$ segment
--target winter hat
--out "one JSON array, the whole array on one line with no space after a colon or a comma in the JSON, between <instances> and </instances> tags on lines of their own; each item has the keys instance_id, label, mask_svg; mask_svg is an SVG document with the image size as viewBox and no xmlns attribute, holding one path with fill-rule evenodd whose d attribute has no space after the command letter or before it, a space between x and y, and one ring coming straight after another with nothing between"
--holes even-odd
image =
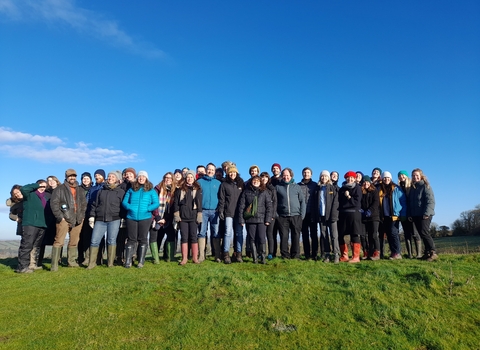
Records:
<instances>
[{"instance_id":1,"label":"winter hat","mask_svg":"<svg viewBox=\"0 0 480 350\"><path fill-rule=\"evenodd\" d=\"M238 175L238 169L234 166L233 165L229 167L227 171L227 175L228 174L232 172L236 172Z\"/></svg>"},{"instance_id":2,"label":"winter hat","mask_svg":"<svg viewBox=\"0 0 480 350\"><path fill-rule=\"evenodd\" d=\"M378 170L380 174L382 174L382 170L379 168L377 167L372 170L372 175L374 171L377 170Z\"/></svg>"},{"instance_id":3,"label":"winter hat","mask_svg":"<svg viewBox=\"0 0 480 350\"><path fill-rule=\"evenodd\" d=\"M402 171L399 171L397 177L398 177L402 174L406 176L408 179L409 175L408 172L404 170L400 170Z\"/></svg>"},{"instance_id":4,"label":"winter hat","mask_svg":"<svg viewBox=\"0 0 480 350\"><path fill-rule=\"evenodd\" d=\"M101 175L105 180L106 176L105 171L102 169L97 169L94 174L94 178L95 176L96 175L98 174Z\"/></svg>"},{"instance_id":5,"label":"winter hat","mask_svg":"<svg viewBox=\"0 0 480 350\"><path fill-rule=\"evenodd\" d=\"M196 173L192 170L188 170L185 176L185 179L190 173L194 178L195 180L196 178Z\"/></svg>"},{"instance_id":6,"label":"winter hat","mask_svg":"<svg viewBox=\"0 0 480 350\"><path fill-rule=\"evenodd\" d=\"M148 180L148 173L146 171L142 170L138 172L137 178L140 176L145 176Z\"/></svg>"},{"instance_id":7,"label":"winter hat","mask_svg":"<svg viewBox=\"0 0 480 350\"><path fill-rule=\"evenodd\" d=\"M329 171L325 170L323 170L320 175L320 177L324 175L330 178L330 174Z\"/></svg>"},{"instance_id":8,"label":"winter hat","mask_svg":"<svg viewBox=\"0 0 480 350\"><path fill-rule=\"evenodd\" d=\"M349 178L347 177L352 177L356 178L356 174L355 172L350 170L350 171L347 172L344 176L345 179Z\"/></svg>"},{"instance_id":9,"label":"winter hat","mask_svg":"<svg viewBox=\"0 0 480 350\"><path fill-rule=\"evenodd\" d=\"M134 168L128 167L130 168L127 168L123 170L123 174L127 173L128 172L132 173L134 176L135 177L137 176L136 172Z\"/></svg>"},{"instance_id":10,"label":"winter hat","mask_svg":"<svg viewBox=\"0 0 480 350\"><path fill-rule=\"evenodd\" d=\"M119 177L119 173L118 175L117 171L110 171L108 174L108 176L111 174L115 176L117 179L117 181L120 180L121 177Z\"/></svg>"},{"instance_id":11,"label":"winter hat","mask_svg":"<svg viewBox=\"0 0 480 350\"><path fill-rule=\"evenodd\" d=\"M175 169L174 174L178 173L182 174L182 170L180 169Z\"/></svg>"},{"instance_id":12,"label":"winter hat","mask_svg":"<svg viewBox=\"0 0 480 350\"><path fill-rule=\"evenodd\" d=\"M81 179L82 181L84 177L89 177L91 181L92 179L92 177L90 173L89 172L85 172L81 174Z\"/></svg>"},{"instance_id":13,"label":"winter hat","mask_svg":"<svg viewBox=\"0 0 480 350\"><path fill-rule=\"evenodd\" d=\"M75 170L73 169L67 169L65 173L65 176L66 178L73 175L76 176L77 176L77 174Z\"/></svg>"},{"instance_id":14,"label":"winter hat","mask_svg":"<svg viewBox=\"0 0 480 350\"><path fill-rule=\"evenodd\" d=\"M390 172L386 171L384 173L383 171L382 178L382 179L387 177L391 179L392 179L392 176Z\"/></svg>"},{"instance_id":15,"label":"winter hat","mask_svg":"<svg viewBox=\"0 0 480 350\"><path fill-rule=\"evenodd\" d=\"M359 171L357 171L356 174L361 174L361 175L363 179L364 175L363 172Z\"/></svg>"},{"instance_id":16,"label":"winter hat","mask_svg":"<svg viewBox=\"0 0 480 350\"><path fill-rule=\"evenodd\" d=\"M114 171L116 172L116 175L119 180L119 181L123 179L122 174L123 173L119 170Z\"/></svg>"},{"instance_id":17,"label":"winter hat","mask_svg":"<svg viewBox=\"0 0 480 350\"><path fill-rule=\"evenodd\" d=\"M363 181L366 182L370 182L371 183L372 182L370 176L366 175L363 177Z\"/></svg>"},{"instance_id":18,"label":"winter hat","mask_svg":"<svg viewBox=\"0 0 480 350\"><path fill-rule=\"evenodd\" d=\"M279 168L281 172L282 169L280 165L281 164L275 163L271 166L271 170L273 170L273 166L274 168L275 166Z\"/></svg>"}]
</instances>

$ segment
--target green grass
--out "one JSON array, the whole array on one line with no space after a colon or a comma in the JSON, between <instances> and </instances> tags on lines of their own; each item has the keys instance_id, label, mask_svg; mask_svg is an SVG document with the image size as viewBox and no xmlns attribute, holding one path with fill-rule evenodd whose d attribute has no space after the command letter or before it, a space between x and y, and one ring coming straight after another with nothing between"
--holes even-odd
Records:
<instances>
[{"instance_id":1,"label":"green grass","mask_svg":"<svg viewBox=\"0 0 480 350\"><path fill-rule=\"evenodd\" d=\"M464 255L441 255L440 260L432 263L414 260L363 262L359 264L328 264L310 261L283 261L277 258L265 266L249 263L226 265L207 261L200 265L188 264L184 267L171 263L152 264L148 261L143 269L100 266L93 270L62 268L55 274L46 270L20 275L13 273L14 259L0 260L0 275L3 296L0 308L0 349L302 349L473 349L479 347L480 331L480 307L479 294L480 254Z\"/></svg>"}]
</instances>

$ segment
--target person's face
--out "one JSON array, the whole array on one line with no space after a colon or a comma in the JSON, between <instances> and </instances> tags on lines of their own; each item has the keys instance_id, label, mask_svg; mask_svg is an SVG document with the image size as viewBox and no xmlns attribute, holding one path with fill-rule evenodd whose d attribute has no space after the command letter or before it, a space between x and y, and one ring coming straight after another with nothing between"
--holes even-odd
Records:
<instances>
[{"instance_id":1,"label":"person's face","mask_svg":"<svg viewBox=\"0 0 480 350\"><path fill-rule=\"evenodd\" d=\"M412 173L412 181L415 182L415 183L420 181L421 180L421 176L420 172L416 171Z\"/></svg>"},{"instance_id":2,"label":"person's face","mask_svg":"<svg viewBox=\"0 0 480 350\"><path fill-rule=\"evenodd\" d=\"M115 175L111 174L109 174L107 178L108 185L109 184L113 184L117 182L117 177Z\"/></svg>"},{"instance_id":3,"label":"person's face","mask_svg":"<svg viewBox=\"0 0 480 350\"><path fill-rule=\"evenodd\" d=\"M321 183L324 184L328 182L329 177L326 175L321 175L320 180Z\"/></svg>"},{"instance_id":4,"label":"person's face","mask_svg":"<svg viewBox=\"0 0 480 350\"><path fill-rule=\"evenodd\" d=\"M207 176L212 177L214 177L215 173L215 169L216 170L214 166L210 165L209 165L206 172Z\"/></svg>"},{"instance_id":5,"label":"person's face","mask_svg":"<svg viewBox=\"0 0 480 350\"><path fill-rule=\"evenodd\" d=\"M188 185L192 185L194 183L194 179L195 180L193 175L192 174L188 174L186 178L186 181Z\"/></svg>"},{"instance_id":6,"label":"person's face","mask_svg":"<svg viewBox=\"0 0 480 350\"><path fill-rule=\"evenodd\" d=\"M257 177L256 179L252 180L252 185L257 188L260 187L260 181Z\"/></svg>"},{"instance_id":7,"label":"person's face","mask_svg":"<svg viewBox=\"0 0 480 350\"><path fill-rule=\"evenodd\" d=\"M272 172L274 176L279 176L280 174L280 168L278 166L274 166L273 168L272 166Z\"/></svg>"},{"instance_id":8,"label":"person's face","mask_svg":"<svg viewBox=\"0 0 480 350\"><path fill-rule=\"evenodd\" d=\"M206 174L205 168L203 167L201 167L197 169L197 173L200 177Z\"/></svg>"},{"instance_id":9,"label":"person's face","mask_svg":"<svg viewBox=\"0 0 480 350\"><path fill-rule=\"evenodd\" d=\"M231 180L235 180L237 176L237 174L234 170L233 172L228 173L228 175Z\"/></svg>"},{"instance_id":10,"label":"person's face","mask_svg":"<svg viewBox=\"0 0 480 350\"><path fill-rule=\"evenodd\" d=\"M72 185L76 182L76 175L71 175L67 177L67 182Z\"/></svg>"},{"instance_id":11,"label":"person's face","mask_svg":"<svg viewBox=\"0 0 480 350\"><path fill-rule=\"evenodd\" d=\"M306 180L310 180L312 175L311 171L307 169L305 170L304 170L302 174L304 179Z\"/></svg>"},{"instance_id":12,"label":"person's face","mask_svg":"<svg viewBox=\"0 0 480 350\"><path fill-rule=\"evenodd\" d=\"M38 192L42 193L46 190L46 186L47 186L46 182L41 182L39 185Z\"/></svg>"},{"instance_id":13,"label":"person's face","mask_svg":"<svg viewBox=\"0 0 480 350\"><path fill-rule=\"evenodd\" d=\"M406 181L407 180L407 176L404 174L400 174L398 178L400 182L401 181L402 183L402 181Z\"/></svg>"},{"instance_id":14,"label":"person's face","mask_svg":"<svg viewBox=\"0 0 480 350\"><path fill-rule=\"evenodd\" d=\"M286 182L290 182L292 178L290 172L288 171L283 171L282 176L283 180Z\"/></svg>"},{"instance_id":15,"label":"person's face","mask_svg":"<svg viewBox=\"0 0 480 350\"><path fill-rule=\"evenodd\" d=\"M262 182L266 185L268 183L269 179L270 178L266 176L262 176L261 178Z\"/></svg>"},{"instance_id":16,"label":"person's face","mask_svg":"<svg viewBox=\"0 0 480 350\"><path fill-rule=\"evenodd\" d=\"M389 177L385 177L382 179L383 183L386 183L384 184L389 185L392 181L393 180Z\"/></svg>"},{"instance_id":17,"label":"person's face","mask_svg":"<svg viewBox=\"0 0 480 350\"><path fill-rule=\"evenodd\" d=\"M96 183L100 183L104 182L104 180L103 176L99 174L95 174L95 179Z\"/></svg>"},{"instance_id":18,"label":"person's face","mask_svg":"<svg viewBox=\"0 0 480 350\"><path fill-rule=\"evenodd\" d=\"M359 183L360 183L362 179L362 175L359 173L357 173L356 176L356 182Z\"/></svg>"},{"instance_id":19,"label":"person's face","mask_svg":"<svg viewBox=\"0 0 480 350\"><path fill-rule=\"evenodd\" d=\"M188 171L188 169L186 168L182 170L182 177L186 177L185 176Z\"/></svg>"},{"instance_id":20,"label":"person's face","mask_svg":"<svg viewBox=\"0 0 480 350\"><path fill-rule=\"evenodd\" d=\"M175 179L177 182L181 180L183 178L182 173L178 172L174 174Z\"/></svg>"},{"instance_id":21,"label":"person's face","mask_svg":"<svg viewBox=\"0 0 480 350\"><path fill-rule=\"evenodd\" d=\"M82 179L82 184L86 186L89 186L91 184L91 180L88 176L84 176Z\"/></svg>"},{"instance_id":22,"label":"person's face","mask_svg":"<svg viewBox=\"0 0 480 350\"><path fill-rule=\"evenodd\" d=\"M255 167L251 169L250 172L251 177L259 175L258 174L258 168Z\"/></svg>"},{"instance_id":23,"label":"person's face","mask_svg":"<svg viewBox=\"0 0 480 350\"><path fill-rule=\"evenodd\" d=\"M373 169L372 176L373 178L377 178L380 177L380 173L379 170L375 169L374 171Z\"/></svg>"},{"instance_id":24,"label":"person's face","mask_svg":"<svg viewBox=\"0 0 480 350\"><path fill-rule=\"evenodd\" d=\"M23 199L23 196L20 190L19 189L15 189L12 194L14 198L19 199L17 200Z\"/></svg>"},{"instance_id":25,"label":"person's face","mask_svg":"<svg viewBox=\"0 0 480 350\"><path fill-rule=\"evenodd\" d=\"M133 173L131 172L126 172L124 177L126 181L131 182L133 182L135 178Z\"/></svg>"},{"instance_id":26,"label":"person's face","mask_svg":"<svg viewBox=\"0 0 480 350\"><path fill-rule=\"evenodd\" d=\"M172 185L173 179L171 175L169 174L164 176L165 184L168 185Z\"/></svg>"},{"instance_id":27,"label":"person's face","mask_svg":"<svg viewBox=\"0 0 480 350\"><path fill-rule=\"evenodd\" d=\"M139 175L137 179L138 183L142 185L144 185L145 184L147 179L146 176L142 175Z\"/></svg>"},{"instance_id":28,"label":"person's face","mask_svg":"<svg viewBox=\"0 0 480 350\"><path fill-rule=\"evenodd\" d=\"M338 173L334 172L333 173L332 171L331 176L332 181L338 181L339 175L338 177Z\"/></svg>"},{"instance_id":29,"label":"person's face","mask_svg":"<svg viewBox=\"0 0 480 350\"><path fill-rule=\"evenodd\" d=\"M367 182L364 182L364 188L366 189L370 188L371 184L369 181L365 181Z\"/></svg>"},{"instance_id":30,"label":"person's face","mask_svg":"<svg viewBox=\"0 0 480 350\"><path fill-rule=\"evenodd\" d=\"M57 187L57 183L53 178L49 177L47 180L48 186L49 186L53 189L55 189Z\"/></svg>"},{"instance_id":31,"label":"person's face","mask_svg":"<svg viewBox=\"0 0 480 350\"><path fill-rule=\"evenodd\" d=\"M349 184L354 183L355 181L355 177L351 176L350 176L346 178L346 183Z\"/></svg>"}]
</instances>

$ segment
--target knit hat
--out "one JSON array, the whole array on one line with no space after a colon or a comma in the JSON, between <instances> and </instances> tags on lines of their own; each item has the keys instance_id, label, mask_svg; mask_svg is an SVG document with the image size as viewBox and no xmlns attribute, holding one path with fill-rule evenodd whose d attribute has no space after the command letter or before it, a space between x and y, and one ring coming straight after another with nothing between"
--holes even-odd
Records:
<instances>
[{"instance_id":1,"label":"knit hat","mask_svg":"<svg viewBox=\"0 0 480 350\"><path fill-rule=\"evenodd\" d=\"M108 176L111 174L115 176L117 179L117 181L120 180L121 176L120 178L117 172L118 171L110 171L108 174Z\"/></svg>"},{"instance_id":2,"label":"knit hat","mask_svg":"<svg viewBox=\"0 0 480 350\"><path fill-rule=\"evenodd\" d=\"M372 170L372 175L374 171L377 170L378 170L380 174L382 174L382 170L379 168L377 167Z\"/></svg>"},{"instance_id":3,"label":"knit hat","mask_svg":"<svg viewBox=\"0 0 480 350\"><path fill-rule=\"evenodd\" d=\"M138 172L137 178L140 176L145 176L148 180L148 173L146 171L142 170Z\"/></svg>"},{"instance_id":4,"label":"knit hat","mask_svg":"<svg viewBox=\"0 0 480 350\"><path fill-rule=\"evenodd\" d=\"M188 170L185 176L185 179L190 173L194 178L195 180L196 178L196 173L192 170Z\"/></svg>"},{"instance_id":5,"label":"knit hat","mask_svg":"<svg viewBox=\"0 0 480 350\"><path fill-rule=\"evenodd\" d=\"M372 182L370 176L366 175L363 177L363 182L370 182L371 183Z\"/></svg>"},{"instance_id":6,"label":"knit hat","mask_svg":"<svg viewBox=\"0 0 480 350\"><path fill-rule=\"evenodd\" d=\"M137 176L136 172L134 168L128 167L130 168L127 168L123 170L123 174L127 173L128 172L132 173L134 176L135 177Z\"/></svg>"},{"instance_id":7,"label":"knit hat","mask_svg":"<svg viewBox=\"0 0 480 350\"><path fill-rule=\"evenodd\" d=\"M89 172L85 172L81 174L81 179L82 181L84 177L89 177L91 181L92 179L92 177L90 173Z\"/></svg>"},{"instance_id":8,"label":"knit hat","mask_svg":"<svg viewBox=\"0 0 480 350\"><path fill-rule=\"evenodd\" d=\"M359 171L357 171L356 174L361 174L363 179L364 175L363 172Z\"/></svg>"},{"instance_id":9,"label":"knit hat","mask_svg":"<svg viewBox=\"0 0 480 350\"><path fill-rule=\"evenodd\" d=\"M73 175L76 176L77 176L77 174L75 170L73 169L67 169L65 173L65 176L66 178Z\"/></svg>"},{"instance_id":10,"label":"knit hat","mask_svg":"<svg viewBox=\"0 0 480 350\"><path fill-rule=\"evenodd\" d=\"M238 175L238 169L234 166L230 166L227 171L227 175L228 174L232 172L236 172Z\"/></svg>"},{"instance_id":11,"label":"knit hat","mask_svg":"<svg viewBox=\"0 0 480 350\"><path fill-rule=\"evenodd\" d=\"M382 175L382 179L384 178L388 178L392 179L392 176L390 172L386 171L385 172L384 171Z\"/></svg>"},{"instance_id":12,"label":"knit hat","mask_svg":"<svg viewBox=\"0 0 480 350\"><path fill-rule=\"evenodd\" d=\"M323 170L320 175L320 177L324 175L330 178L330 174L329 171L325 170Z\"/></svg>"},{"instance_id":13,"label":"knit hat","mask_svg":"<svg viewBox=\"0 0 480 350\"><path fill-rule=\"evenodd\" d=\"M116 170L115 172L117 177L119 181L123 179L122 174L120 170Z\"/></svg>"},{"instance_id":14,"label":"knit hat","mask_svg":"<svg viewBox=\"0 0 480 350\"><path fill-rule=\"evenodd\" d=\"M345 179L349 178L347 177L352 177L356 178L356 174L355 172L350 170L350 171L347 172L344 176Z\"/></svg>"},{"instance_id":15,"label":"knit hat","mask_svg":"<svg viewBox=\"0 0 480 350\"><path fill-rule=\"evenodd\" d=\"M178 173L182 174L182 170L180 169L175 169L174 174Z\"/></svg>"},{"instance_id":16,"label":"knit hat","mask_svg":"<svg viewBox=\"0 0 480 350\"><path fill-rule=\"evenodd\" d=\"M397 177L398 177L402 174L406 176L408 179L409 175L408 172L404 170L400 170L402 171L399 171Z\"/></svg>"},{"instance_id":17,"label":"knit hat","mask_svg":"<svg viewBox=\"0 0 480 350\"><path fill-rule=\"evenodd\" d=\"M106 176L105 171L102 169L97 169L94 174L94 178L95 176L96 175L98 174L101 175L105 180Z\"/></svg>"},{"instance_id":18,"label":"knit hat","mask_svg":"<svg viewBox=\"0 0 480 350\"><path fill-rule=\"evenodd\" d=\"M274 168L275 166L279 168L281 172L282 169L280 165L281 164L275 163L271 166L271 172L273 170L273 166Z\"/></svg>"}]
</instances>

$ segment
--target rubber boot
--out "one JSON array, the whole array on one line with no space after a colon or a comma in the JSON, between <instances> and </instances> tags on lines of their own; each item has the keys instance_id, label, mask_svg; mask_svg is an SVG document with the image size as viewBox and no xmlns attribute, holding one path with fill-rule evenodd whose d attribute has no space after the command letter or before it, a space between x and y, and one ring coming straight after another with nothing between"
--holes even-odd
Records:
<instances>
[{"instance_id":1,"label":"rubber boot","mask_svg":"<svg viewBox=\"0 0 480 350\"><path fill-rule=\"evenodd\" d=\"M137 268L143 268L145 261L146 254L147 250L147 245L145 244L140 244L138 247L138 261ZM157 249L157 253L158 255L158 251Z\"/></svg>"},{"instance_id":2,"label":"rubber boot","mask_svg":"<svg viewBox=\"0 0 480 350\"><path fill-rule=\"evenodd\" d=\"M182 243L181 245L181 249L182 259L179 263L179 265L185 265L187 263L188 259L188 243Z\"/></svg>"},{"instance_id":3,"label":"rubber boot","mask_svg":"<svg viewBox=\"0 0 480 350\"><path fill-rule=\"evenodd\" d=\"M59 262L61 250L63 248L59 247L52 247L51 260L51 267L50 271L54 272L57 271L58 271Z\"/></svg>"},{"instance_id":4,"label":"rubber boot","mask_svg":"<svg viewBox=\"0 0 480 350\"><path fill-rule=\"evenodd\" d=\"M90 253L89 249L87 250L86 251L84 255L84 259L82 263L82 265L87 266L89 265L90 258L88 257L90 257Z\"/></svg>"},{"instance_id":5,"label":"rubber boot","mask_svg":"<svg viewBox=\"0 0 480 350\"><path fill-rule=\"evenodd\" d=\"M97 247L90 246L89 251L89 263L87 269L88 270L94 269L97 265L97 257L99 249L98 245Z\"/></svg>"},{"instance_id":6,"label":"rubber boot","mask_svg":"<svg viewBox=\"0 0 480 350\"><path fill-rule=\"evenodd\" d=\"M422 241L420 240L415 240L416 254L417 254L416 257L417 259L421 259L423 255L422 248Z\"/></svg>"},{"instance_id":7,"label":"rubber boot","mask_svg":"<svg viewBox=\"0 0 480 350\"><path fill-rule=\"evenodd\" d=\"M31 252L30 255L30 263L28 268L32 270L38 270L43 268L40 266L38 266L38 261L40 250L40 248L34 247Z\"/></svg>"},{"instance_id":8,"label":"rubber boot","mask_svg":"<svg viewBox=\"0 0 480 350\"><path fill-rule=\"evenodd\" d=\"M342 255L339 260L342 262L346 262L349 261L348 252L348 246L345 244L341 244L340 246L340 250L342 254Z\"/></svg>"},{"instance_id":9,"label":"rubber boot","mask_svg":"<svg viewBox=\"0 0 480 350\"><path fill-rule=\"evenodd\" d=\"M192 254L192 259L193 263L198 264L200 264L199 257L198 259L199 251L199 244L197 243L193 243L191 244Z\"/></svg>"},{"instance_id":10,"label":"rubber boot","mask_svg":"<svg viewBox=\"0 0 480 350\"><path fill-rule=\"evenodd\" d=\"M351 263L359 263L360 261L360 256L361 244L359 243L354 243L352 244L353 248L353 254L352 259L348 262Z\"/></svg>"},{"instance_id":11,"label":"rubber boot","mask_svg":"<svg viewBox=\"0 0 480 350\"><path fill-rule=\"evenodd\" d=\"M257 251L256 247L255 240L250 240L251 254L253 259L253 263L256 264L258 263L258 258Z\"/></svg>"},{"instance_id":12,"label":"rubber boot","mask_svg":"<svg viewBox=\"0 0 480 350\"><path fill-rule=\"evenodd\" d=\"M224 263L227 264L231 264L232 261L231 261L230 257L229 252L224 252L223 257Z\"/></svg>"},{"instance_id":13,"label":"rubber boot","mask_svg":"<svg viewBox=\"0 0 480 350\"><path fill-rule=\"evenodd\" d=\"M407 253L408 254L408 258L411 259L413 258L412 249L412 243L410 239L406 239L405 241Z\"/></svg>"},{"instance_id":14,"label":"rubber boot","mask_svg":"<svg viewBox=\"0 0 480 350\"><path fill-rule=\"evenodd\" d=\"M130 268L132 265L132 260L134 252L134 246L130 244L127 244L125 248L125 268Z\"/></svg>"},{"instance_id":15,"label":"rubber boot","mask_svg":"<svg viewBox=\"0 0 480 350\"><path fill-rule=\"evenodd\" d=\"M164 243L167 245L167 258L169 262L174 261L175 261L176 249L176 242L172 241L173 242L168 242Z\"/></svg>"},{"instance_id":16,"label":"rubber boot","mask_svg":"<svg viewBox=\"0 0 480 350\"><path fill-rule=\"evenodd\" d=\"M212 238L213 245L215 258L215 262L221 263L222 251L220 245L220 238Z\"/></svg>"},{"instance_id":17,"label":"rubber boot","mask_svg":"<svg viewBox=\"0 0 480 350\"><path fill-rule=\"evenodd\" d=\"M264 244L260 244L259 247L259 252L258 252L260 259L260 264L266 264L266 245Z\"/></svg>"},{"instance_id":18,"label":"rubber boot","mask_svg":"<svg viewBox=\"0 0 480 350\"><path fill-rule=\"evenodd\" d=\"M159 264L159 258L158 243L156 242L152 242L154 243L150 243L150 248L153 260L153 264Z\"/></svg>"},{"instance_id":19,"label":"rubber boot","mask_svg":"<svg viewBox=\"0 0 480 350\"><path fill-rule=\"evenodd\" d=\"M198 238L198 241L197 248L198 246L197 255L199 251L199 255L193 256L192 257L192 261L195 257L195 260L198 256L198 263L202 263L205 259L205 248L206 242L205 238ZM192 256L193 254L193 248L192 250Z\"/></svg>"},{"instance_id":20,"label":"rubber boot","mask_svg":"<svg viewBox=\"0 0 480 350\"><path fill-rule=\"evenodd\" d=\"M107 248L107 267L113 267L116 256L116 245L109 245Z\"/></svg>"},{"instance_id":21,"label":"rubber boot","mask_svg":"<svg viewBox=\"0 0 480 350\"><path fill-rule=\"evenodd\" d=\"M68 267L79 267L78 262L77 264L76 260L78 256L78 251L77 247L68 247L67 251L67 255Z\"/></svg>"},{"instance_id":22,"label":"rubber boot","mask_svg":"<svg viewBox=\"0 0 480 350\"><path fill-rule=\"evenodd\" d=\"M385 234L379 234L379 245L380 251L379 250L380 258L381 259L385 258L384 257L384 253L385 239Z\"/></svg>"}]
</instances>

